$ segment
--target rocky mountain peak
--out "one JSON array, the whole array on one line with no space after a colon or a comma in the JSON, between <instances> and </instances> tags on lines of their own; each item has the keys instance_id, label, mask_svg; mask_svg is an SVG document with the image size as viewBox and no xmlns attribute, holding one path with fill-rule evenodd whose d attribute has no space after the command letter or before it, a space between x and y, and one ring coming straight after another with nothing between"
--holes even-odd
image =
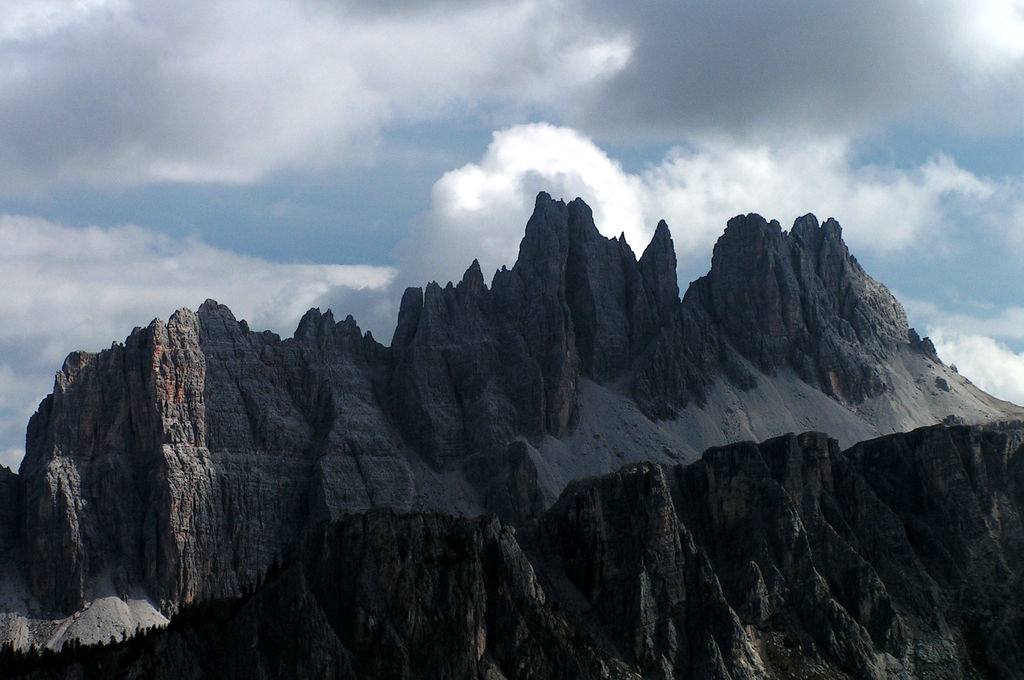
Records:
<instances>
[{"instance_id":1,"label":"rocky mountain peak","mask_svg":"<svg viewBox=\"0 0 1024 680\"><path fill-rule=\"evenodd\" d=\"M815 251L820 250L823 243L827 242L831 244L841 246L845 251L845 244L842 238L842 228L834 218L828 218L824 223L820 224L814 214L809 213L796 219L790 231L790 236L797 239L803 244Z\"/></svg>"},{"instance_id":2,"label":"rocky mountain peak","mask_svg":"<svg viewBox=\"0 0 1024 680\"><path fill-rule=\"evenodd\" d=\"M576 348L582 374L600 380L613 379L623 374L632 362L648 345L678 299L674 251L666 224L656 235L641 265L623 235L609 240L597 230L591 208L579 198L566 205L552 202L546 194L540 194L532 222L544 223L555 237L549 237L549 244L558 243L558 250L546 250L547 264L542 267L530 263L536 259L534 242L528 230L515 270L524 272L543 271L552 277L547 285L551 292L557 291L558 304L568 307L568 331Z\"/></svg>"},{"instance_id":3,"label":"rocky mountain peak","mask_svg":"<svg viewBox=\"0 0 1024 680\"><path fill-rule=\"evenodd\" d=\"M0 530L0 545L19 539L28 588L46 607L71 612L84 603L96 578L110 573L117 587L138 585L172 609L196 598L238 591L292 539L296 525L375 507L499 512L504 519L519 520L536 515L571 479L606 472L635 460L681 461L710 445L810 428L827 429L850 442L939 420L952 413L976 422L1012 413L939 364L932 345L909 331L902 309L885 288L866 275L844 245L838 223L805 215L787 232L756 214L736 217L716 245L711 270L679 299L675 253L668 225L661 221L639 260L624 237L604 238L583 200L567 203L539 194L514 266L497 271L489 290L476 260L458 283L406 289L390 349L362 335L354 319L312 309L303 316L292 339L254 331L213 299L132 332L125 342L98 353L72 352L28 428L26 456L16 483L0 474L0 508L18 503L18 530Z\"/></svg>"},{"instance_id":4,"label":"rocky mountain peak","mask_svg":"<svg viewBox=\"0 0 1024 680\"><path fill-rule=\"evenodd\" d=\"M295 339L312 339L326 334L335 324L333 313L330 309L325 313L321 313L320 308L310 308L303 316L300 320L294 335Z\"/></svg>"},{"instance_id":5,"label":"rocky mountain peak","mask_svg":"<svg viewBox=\"0 0 1024 680\"><path fill-rule=\"evenodd\" d=\"M786 367L840 400L855 403L888 389L875 367L891 359L899 346L907 344L908 330L905 312L889 291L865 273L842 241L840 225L832 218L821 224L810 214L797 219L791 231L785 233L777 222L752 214L733 218L716 244L710 272L694 283L686 295L688 303L700 308L722 327L729 342L762 370L772 374Z\"/></svg>"},{"instance_id":6,"label":"rocky mountain peak","mask_svg":"<svg viewBox=\"0 0 1024 680\"><path fill-rule=\"evenodd\" d=\"M391 344L393 348L405 347L411 342L419 323L419 318L423 304L423 289L418 287L409 287L404 292L400 302L397 321Z\"/></svg>"},{"instance_id":7,"label":"rocky mountain peak","mask_svg":"<svg viewBox=\"0 0 1024 680\"><path fill-rule=\"evenodd\" d=\"M467 269L459 286L474 294L481 294L486 288L486 286L481 268L478 260L474 259L470 266Z\"/></svg>"},{"instance_id":8,"label":"rocky mountain peak","mask_svg":"<svg viewBox=\"0 0 1024 680\"><path fill-rule=\"evenodd\" d=\"M237 323L237 320L229 308L225 305L221 304L215 300L207 298L196 312L200 319L206 321L217 319L223 319L223 320Z\"/></svg>"},{"instance_id":9,"label":"rocky mountain peak","mask_svg":"<svg viewBox=\"0 0 1024 680\"><path fill-rule=\"evenodd\" d=\"M624 236L608 240L597 230L591 209L580 199L566 203L542 192L537 198L514 267L498 271L488 292L478 262L473 261L458 286L409 289L403 297L392 347L395 364L390 395L404 414L417 414L405 430L429 452L429 458L443 465L444 460L487 449L516 431L535 438L547 433L559 437L567 432L577 404L577 384L581 376L603 381L621 378L648 347L679 303L674 249L667 225L662 222L639 263ZM430 408L422 406L428 394Z\"/></svg>"},{"instance_id":10,"label":"rocky mountain peak","mask_svg":"<svg viewBox=\"0 0 1024 680\"><path fill-rule=\"evenodd\" d=\"M557 279L568 248L568 233L569 209L564 202L552 199L548 194L542 192L536 197L534 210L527 223L525 234L520 244L519 255L513 270L518 270L521 275L539 276Z\"/></svg>"},{"instance_id":11,"label":"rocky mountain peak","mask_svg":"<svg viewBox=\"0 0 1024 680\"><path fill-rule=\"evenodd\" d=\"M207 337L225 340L240 337L249 332L249 328L245 320L239 321L227 306L208 298L199 308L196 313L202 334Z\"/></svg>"},{"instance_id":12,"label":"rocky mountain peak","mask_svg":"<svg viewBox=\"0 0 1024 680\"><path fill-rule=\"evenodd\" d=\"M679 301L679 290L677 276L677 261L674 245L667 223L662 219L658 224L652 239L639 260L639 267L647 287L653 294L656 308L664 319Z\"/></svg>"}]
</instances>

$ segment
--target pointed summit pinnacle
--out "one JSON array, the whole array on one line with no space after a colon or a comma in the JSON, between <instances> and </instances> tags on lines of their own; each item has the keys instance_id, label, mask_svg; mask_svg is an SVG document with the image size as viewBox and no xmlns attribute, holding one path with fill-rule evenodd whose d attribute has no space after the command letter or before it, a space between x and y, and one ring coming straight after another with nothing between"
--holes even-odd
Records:
<instances>
[{"instance_id":1,"label":"pointed summit pinnacle","mask_svg":"<svg viewBox=\"0 0 1024 680\"><path fill-rule=\"evenodd\" d=\"M673 243L667 223L662 219L657 225L653 238L643 253L638 264L646 285L655 295L657 309L663 318L679 300L679 291L677 277L677 261Z\"/></svg>"}]
</instances>

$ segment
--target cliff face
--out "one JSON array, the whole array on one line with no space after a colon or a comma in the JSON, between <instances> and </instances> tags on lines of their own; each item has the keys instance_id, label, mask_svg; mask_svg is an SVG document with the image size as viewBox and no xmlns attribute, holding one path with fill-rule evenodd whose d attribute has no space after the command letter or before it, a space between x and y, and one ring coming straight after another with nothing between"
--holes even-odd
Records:
<instances>
[{"instance_id":1,"label":"cliff face","mask_svg":"<svg viewBox=\"0 0 1024 680\"><path fill-rule=\"evenodd\" d=\"M56 379L54 393L45 399L28 426L26 458L21 467L23 509L21 515L30 588L49 606L69 612L79 606L88 581L102 569L115 570L114 579L144 577L173 598L175 585L180 586L181 556L203 544L206 527L195 515L200 509L188 499L207 492L214 480L205 449L204 357L198 347L199 328L194 314L182 311L165 324L156 320L146 329L136 329L124 344L98 354L71 353Z\"/></svg>"},{"instance_id":2,"label":"cliff face","mask_svg":"<svg viewBox=\"0 0 1024 680\"><path fill-rule=\"evenodd\" d=\"M793 664L819 663L858 677L1022 677L1020 658L1024 643L1021 588L1024 430L937 427L865 442L840 454L834 440L815 433L712 449L693 465L670 468L644 464L602 479L573 484L532 529L535 555L557 555L557 568L545 583L582 594L573 624L596 626L624 657L650 677L724 677L724 671L698 666L720 659L730 674L751 664L765 668L787 656Z\"/></svg>"},{"instance_id":3,"label":"cliff face","mask_svg":"<svg viewBox=\"0 0 1024 680\"><path fill-rule=\"evenodd\" d=\"M801 378L843 402L859 403L888 389L880 367L892 361L898 346L908 344L907 320L902 307L885 287L867 276L841 240L841 228L834 219L819 225L813 214L798 218L790 232L784 233L779 225L754 214L732 218L714 250L711 270L687 291L686 301L704 311L721 328L732 346L769 375L784 367L792 368Z\"/></svg>"},{"instance_id":4,"label":"cliff face","mask_svg":"<svg viewBox=\"0 0 1024 680\"><path fill-rule=\"evenodd\" d=\"M709 445L811 428L825 429L849 442L954 416L972 423L1024 413L984 395L938 362L933 349L908 329L902 310L885 288L867 276L845 249L836 223L801 218L789 233L755 215L733 219L715 249L711 272L679 299L672 239L663 222L639 260L624 240L601 237L581 199L567 204L539 195L514 267L497 272L489 288L475 262L458 284L406 290L391 347L384 347L348 319L310 309L290 340L254 331L212 300L132 333L124 343L99 353L72 353L28 427L26 459L16 480L0 481L0 501L17 507L0 540L14 545L29 589L50 618L82 608L106 578L122 596L140 586L164 612L199 599L237 593L280 554L303 526L375 507L474 514L487 509L514 523L534 518L573 478L610 471L630 461L690 459Z\"/></svg>"},{"instance_id":5,"label":"cliff face","mask_svg":"<svg viewBox=\"0 0 1024 680\"><path fill-rule=\"evenodd\" d=\"M284 569L274 573L251 597L199 606L172 622L166 630L92 654L92 658L32 677L104 677L413 678L635 678L627 666L601 651L577 631L570 629L539 585L534 569L516 540L514 531L492 517L468 520L439 515L399 515L385 509L347 517L306 530Z\"/></svg>"},{"instance_id":6,"label":"cliff face","mask_svg":"<svg viewBox=\"0 0 1024 680\"><path fill-rule=\"evenodd\" d=\"M170 608L197 598L233 592L256 577L305 523L376 505L413 507L417 493L443 495L440 481L414 473L416 461L378 403L374 385L387 351L361 332L350 318L340 324L313 309L302 319L294 339L283 342L271 333L253 333L226 308L209 301L196 313L180 309L166 325L159 321L132 333L125 344L97 354L75 353L65 362L54 389L29 425L26 459L22 467L23 522L30 587L46 607L69 612L80 606L93 580L110 571L118 593L141 584L152 597Z\"/></svg>"},{"instance_id":7,"label":"cliff face","mask_svg":"<svg viewBox=\"0 0 1024 680\"><path fill-rule=\"evenodd\" d=\"M590 209L579 199L566 205L542 194L528 223L515 267L498 271L489 290L475 261L457 286L430 284L425 290L410 289L404 294L392 348L394 356L393 397L403 430L438 465L448 465L469 455L491 452L519 434L533 439L547 434L557 437L568 432L577 403L577 382L582 375L605 383L625 375L678 305L675 254L664 222L639 263L624 239L605 239L596 229Z\"/></svg>"},{"instance_id":8,"label":"cliff face","mask_svg":"<svg viewBox=\"0 0 1024 680\"><path fill-rule=\"evenodd\" d=\"M20 496L20 481L17 475L5 467L0 467L0 516L7 518L17 518L20 514L21 509ZM18 551L20 544L20 527L17 521L2 521L0 525L0 555L11 555Z\"/></svg>"},{"instance_id":9,"label":"cliff face","mask_svg":"<svg viewBox=\"0 0 1024 680\"><path fill-rule=\"evenodd\" d=\"M491 517L476 520L376 511L319 526L306 533L280 574L224 615L172 626L141 643L120 645L79 666L36 677L72 677L89 670L128 676L150 668L157 677L202 676L388 678L397 677L676 678L1024 678L1024 588L1024 427L937 427L872 440L840 453L836 442L817 432L715 448L690 465L635 464L609 476L572 483L551 508L516 531Z\"/></svg>"}]
</instances>

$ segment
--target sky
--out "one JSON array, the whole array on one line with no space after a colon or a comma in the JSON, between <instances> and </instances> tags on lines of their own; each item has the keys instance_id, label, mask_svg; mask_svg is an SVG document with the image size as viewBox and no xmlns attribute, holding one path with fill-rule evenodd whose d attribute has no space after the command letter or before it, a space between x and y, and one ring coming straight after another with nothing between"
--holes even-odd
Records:
<instances>
[{"instance_id":1,"label":"sky","mask_svg":"<svg viewBox=\"0 0 1024 680\"><path fill-rule=\"evenodd\" d=\"M537 191L587 200L604 235L624 234L636 253L642 252L660 218L671 226L683 285L707 272L714 243L729 217L754 211L788 226L806 212L839 220L852 253L905 305L911 325L934 340L941 357L985 390L1022 404L1024 396L1024 0L746 1L643 2L400 0L354 3L341 0L6 0L0 20L0 463L16 469L23 455L25 426L69 351L107 348L152 319L217 298L254 327L291 335L303 311L315 306L353 317L387 345L403 287L458 279L475 257L487 273L512 264Z\"/></svg>"}]
</instances>

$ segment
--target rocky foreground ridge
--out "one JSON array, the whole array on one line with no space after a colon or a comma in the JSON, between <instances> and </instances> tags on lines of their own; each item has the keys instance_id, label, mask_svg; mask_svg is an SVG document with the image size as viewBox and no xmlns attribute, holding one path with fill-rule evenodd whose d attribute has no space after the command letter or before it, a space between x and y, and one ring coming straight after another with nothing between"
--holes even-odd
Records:
<instances>
[{"instance_id":1,"label":"rocky foreground ridge","mask_svg":"<svg viewBox=\"0 0 1024 680\"><path fill-rule=\"evenodd\" d=\"M713 448L691 465L632 464L611 475L572 482L553 507L516 529L490 515L471 520L436 514L397 514L391 510L374 510L309 527L284 565L250 596L194 609L166 629L88 654L69 655L31 677L489 678L1022 678L1024 673L1024 425L994 427L936 426L868 441L840 452L837 442L817 432Z\"/></svg>"},{"instance_id":2,"label":"rocky foreground ridge","mask_svg":"<svg viewBox=\"0 0 1024 680\"><path fill-rule=\"evenodd\" d=\"M708 446L811 429L826 431L845 444L944 420L973 423L1021 417L1022 410L984 394L939 361L931 344L910 330L900 304L847 252L838 223L804 216L788 232L754 214L733 218L715 248L711 270L679 297L674 250L667 225L661 223L639 260L624 240L601 237L581 199L567 204L539 195L514 267L497 271L489 288L475 261L458 284L406 290L391 345L386 348L348 319L310 309L290 339L254 331L213 300L134 330L125 342L98 353L72 352L27 430L27 455L17 476L0 469L1 635L21 646L95 639L163 618L189 602L238 594L283 554L300 529L373 508L443 511L464 516L490 511L514 525L536 518L574 478L610 472L639 459L670 464L693 460Z\"/></svg>"}]
</instances>

